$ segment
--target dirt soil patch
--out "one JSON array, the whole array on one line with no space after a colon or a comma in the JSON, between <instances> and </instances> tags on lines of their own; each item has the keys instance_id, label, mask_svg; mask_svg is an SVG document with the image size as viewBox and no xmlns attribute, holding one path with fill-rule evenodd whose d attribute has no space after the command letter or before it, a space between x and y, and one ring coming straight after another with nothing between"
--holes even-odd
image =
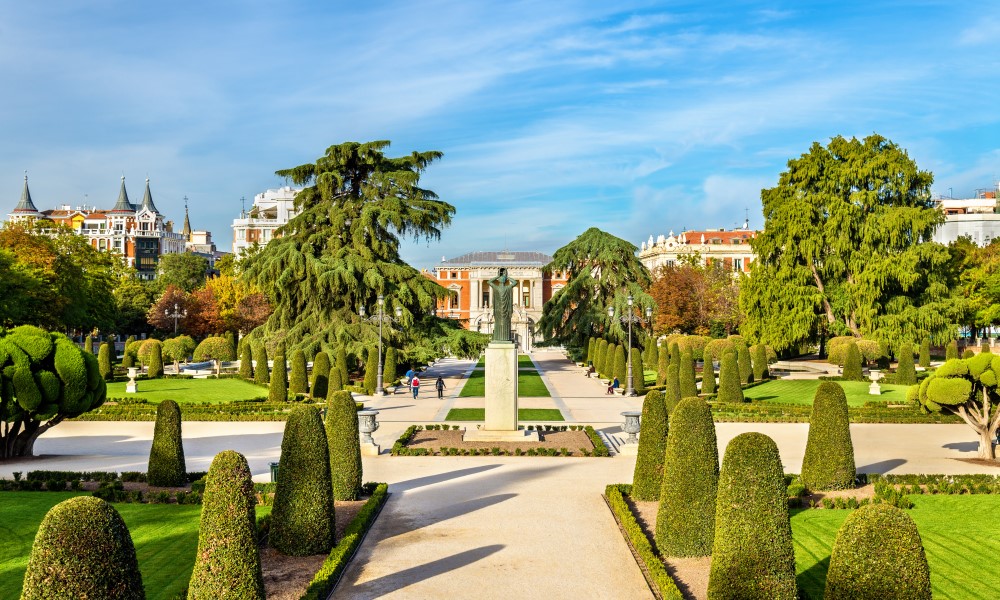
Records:
<instances>
[{"instance_id":1,"label":"dirt soil patch","mask_svg":"<svg viewBox=\"0 0 1000 600\"><path fill-rule=\"evenodd\" d=\"M965 463L981 466L985 466L989 467L1000 468L1000 461L996 460L992 460L979 458L958 458L954 459Z\"/></svg>"},{"instance_id":2,"label":"dirt soil patch","mask_svg":"<svg viewBox=\"0 0 1000 600\"><path fill-rule=\"evenodd\" d=\"M413 448L426 448L430 451L438 452L442 447L449 448L457 448L463 450L499 448L503 452L512 451L519 448L523 451L542 448L559 450L564 447L569 451L571 456L583 456L581 448L592 451L594 446L585 431L561 431L539 432L540 442L488 442L484 441L470 442L462 441L463 430L421 430L416 432L406 447Z\"/></svg>"},{"instance_id":3,"label":"dirt soil patch","mask_svg":"<svg viewBox=\"0 0 1000 600\"><path fill-rule=\"evenodd\" d=\"M668 572L686 598L701 600L707 598L707 593L711 562L711 557L680 558L675 557L664 557L663 562ZM650 542L655 546L654 538L658 505L657 501L634 501L626 495L626 500L637 520Z\"/></svg>"},{"instance_id":4,"label":"dirt soil patch","mask_svg":"<svg viewBox=\"0 0 1000 600\"><path fill-rule=\"evenodd\" d=\"M263 547L261 551L261 560L264 579L266 598L270 600L296 600L301 597L326 558L326 554L301 557L287 556L269 547ZM339 501L335 502L336 539L340 541L347 526L355 517L368 499L354 501Z\"/></svg>"}]
</instances>

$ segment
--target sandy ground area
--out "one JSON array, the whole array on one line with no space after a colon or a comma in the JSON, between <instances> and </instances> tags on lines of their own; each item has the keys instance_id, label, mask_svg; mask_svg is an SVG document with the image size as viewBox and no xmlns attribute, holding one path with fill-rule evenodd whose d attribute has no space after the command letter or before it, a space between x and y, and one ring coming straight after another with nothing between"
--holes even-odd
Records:
<instances>
[{"instance_id":1,"label":"sandy ground area","mask_svg":"<svg viewBox=\"0 0 1000 600\"><path fill-rule=\"evenodd\" d=\"M569 451L570 455L581 456L580 448L592 451L594 447L586 433L582 431L540 432L540 441L536 443L520 442L467 442L462 439L463 431L423 430L416 432L407 447L416 448L422 447L437 450L441 447L467 449L487 449L498 448L504 451L512 451L517 448L524 450L531 448L543 448L559 450L564 447Z\"/></svg>"}]
</instances>

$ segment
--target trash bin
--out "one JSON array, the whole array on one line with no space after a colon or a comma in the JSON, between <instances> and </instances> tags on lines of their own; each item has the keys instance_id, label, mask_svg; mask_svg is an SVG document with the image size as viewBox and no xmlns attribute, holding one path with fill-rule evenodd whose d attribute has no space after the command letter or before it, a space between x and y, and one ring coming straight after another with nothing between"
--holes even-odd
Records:
<instances>
[{"instance_id":1,"label":"trash bin","mask_svg":"<svg viewBox=\"0 0 1000 600\"><path fill-rule=\"evenodd\" d=\"M270 467L271 481L273 483L277 481L278 470L279 464L278 462L273 462L269 463Z\"/></svg>"}]
</instances>

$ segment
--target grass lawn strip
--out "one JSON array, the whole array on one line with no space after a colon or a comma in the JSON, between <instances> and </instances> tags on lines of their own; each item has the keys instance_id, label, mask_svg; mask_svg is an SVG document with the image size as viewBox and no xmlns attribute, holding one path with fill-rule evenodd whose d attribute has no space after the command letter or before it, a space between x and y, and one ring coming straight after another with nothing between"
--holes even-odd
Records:
<instances>
[{"instance_id":1,"label":"grass lawn strip","mask_svg":"<svg viewBox=\"0 0 1000 600\"><path fill-rule=\"evenodd\" d=\"M219 403L263 397L267 397L267 389L247 381L239 379L204 379L164 378L137 381L138 392L131 394L126 393L126 382L108 383L107 388L108 399L121 398L144 398L153 403L158 403L166 399L171 399L181 404L186 402L209 403Z\"/></svg>"},{"instance_id":2,"label":"grass lawn strip","mask_svg":"<svg viewBox=\"0 0 1000 600\"><path fill-rule=\"evenodd\" d=\"M565 421L559 409L522 408L518 408L518 420L527 422L530 421ZM485 408L454 408L449 411L445 421L485 421Z\"/></svg>"},{"instance_id":3,"label":"grass lawn strip","mask_svg":"<svg viewBox=\"0 0 1000 600\"><path fill-rule=\"evenodd\" d=\"M749 400L764 401L778 403L806 405L811 406L815 392L821 382L820 380L774 380L744 390L744 396ZM873 400L902 404L906 404L906 392L909 386L884 384L880 386L882 391L881 396L873 396L868 393L870 382L837 381L844 388L849 407L861 407L867 402Z\"/></svg>"},{"instance_id":4,"label":"grass lawn strip","mask_svg":"<svg viewBox=\"0 0 1000 600\"><path fill-rule=\"evenodd\" d=\"M536 369L521 369L518 375L518 397L551 397L550 392ZM459 393L459 397L485 397L485 370L474 370Z\"/></svg>"},{"instance_id":5,"label":"grass lawn strip","mask_svg":"<svg viewBox=\"0 0 1000 600\"><path fill-rule=\"evenodd\" d=\"M534 364L529 355L523 354L518 354L518 368L534 368ZM476 364L474 368L485 368L485 356L482 356Z\"/></svg>"}]
</instances>

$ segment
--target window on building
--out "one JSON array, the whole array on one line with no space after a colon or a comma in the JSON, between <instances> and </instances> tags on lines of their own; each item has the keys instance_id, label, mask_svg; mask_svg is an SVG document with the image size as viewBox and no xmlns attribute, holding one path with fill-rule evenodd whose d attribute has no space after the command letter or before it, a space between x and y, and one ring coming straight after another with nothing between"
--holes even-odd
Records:
<instances>
[{"instance_id":1,"label":"window on building","mask_svg":"<svg viewBox=\"0 0 1000 600\"><path fill-rule=\"evenodd\" d=\"M743 270L743 259L741 258L734 258L733 261L733 267L734 271L737 271L742 272Z\"/></svg>"},{"instance_id":2,"label":"window on building","mask_svg":"<svg viewBox=\"0 0 1000 600\"><path fill-rule=\"evenodd\" d=\"M522 306L525 308L530 308L530 291L524 291L523 293L522 302Z\"/></svg>"},{"instance_id":3,"label":"window on building","mask_svg":"<svg viewBox=\"0 0 1000 600\"><path fill-rule=\"evenodd\" d=\"M488 289L484 289L482 295L482 301L481 306L484 308L489 308L490 303L489 302L489 297L490 297Z\"/></svg>"},{"instance_id":4,"label":"window on building","mask_svg":"<svg viewBox=\"0 0 1000 600\"><path fill-rule=\"evenodd\" d=\"M458 277L458 273L456 272L451 272L450 274L450 278L453 279L457 279Z\"/></svg>"}]
</instances>

